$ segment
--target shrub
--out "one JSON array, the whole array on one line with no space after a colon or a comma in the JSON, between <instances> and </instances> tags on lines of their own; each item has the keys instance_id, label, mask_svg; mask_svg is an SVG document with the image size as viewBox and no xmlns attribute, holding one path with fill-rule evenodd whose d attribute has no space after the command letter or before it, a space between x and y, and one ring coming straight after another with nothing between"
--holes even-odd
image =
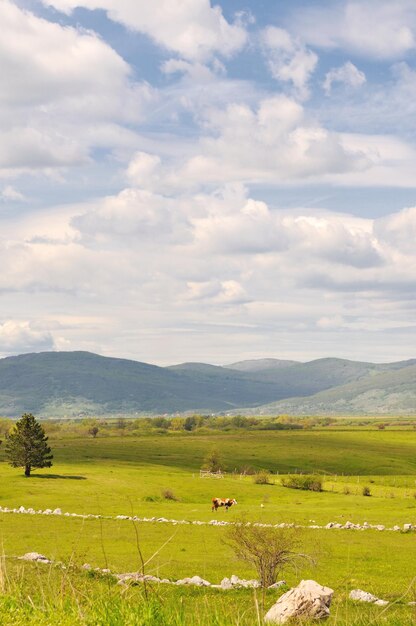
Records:
<instances>
[{"instance_id":1,"label":"shrub","mask_svg":"<svg viewBox=\"0 0 416 626\"><path fill-rule=\"evenodd\" d=\"M213 449L206 455L204 459L204 463L201 469L214 473L218 473L224 469L222 459L220 454L218 450Z\"/></svg>"},{"instance_id":2,"label":"shrub","mask_svg":"<svg viewBox=\"0 0 416 626\"><path fill-rule=\"evenodd\" d=\"M323 491L322 486L322 480L320 476L306 475L297 474L295 475L289 475L283 478L281 482L282 486L294 489L307 490L319 492Z\"/></svg>"},{"instance_id":3,"label":"shrub","mask_svg":"<svg viewBox=\"0 0 416 626\"><path fill-rule=\"evenodd\" d=\"M93 438L97 438L96 437L99 431L99 428L96 426L92 426L92 427L88 429L88 434L92 436Z\"/></svg>"},{"instance_id":4,"label":"shrub","mask_svg":"<svg viewBox=\"0 0 416 626\"><path fill-rule=\"evenodd\" d=\"M279 528L261 527L240 523L227 528L225 541L234 551L238 559L250 564L255 568L262 587L266 588L275 583L278 577L284 569L295 568L306 560L311 560L310 556L301 553L302 538L301 531L296 528Z\"/></svg>"},{"instance_id":5,"label":"shrub","mask_svg":"<svg viewBox=\"0 0 416 626\"><path fill-rule=\"evenodd\" d=\"M169 489L165 489L162 491L162 495L164 499L174 501L178 501L178 499L175 495L173 491Z\"/></svg>"},{"instance_id":6,"label":"shrub","mask_svg":"<svg viewBox=\"0 0 416 626\"><path fill-rule=\"evenodd\" d=\"M350 495L350 490L348 486L344 486L343 491L344 495Z\"/></svg>"},{"instance_id":7,"label":"shrub","mask_svg":"<svg viewBox=\"0 0 416 626\"><path fill-rule=\"evenodd\" d=\"M371 492L370 487L366 486L364 486L362 490L362 495L365 496L369 497L371 496Z\"/></svg>"},{"instance_id":8,"label":"shrub","mask_svg":"<svg viewBox=\"0 0 416 626\"><path fill-rule=\"evenodd\" d=\"M258 472L257 471L253 466L248 465L246 466L242 466L239 471L240 471L241 474L246 475L254 475Z\"/></svg>"},{"instance_id":9,"label":"shrub","mask_svg":"<svg viewBox=\"0 0 416 626\"><path fill-rule=\"evenodd\" d=\"M253 480L255 484L271 484L270 478L270 474L269 472L264 470L257 473L253 475Z\"/></svg>"},{"instance_id":10,"label":"shrub","mask_svg":"<svg viewBox=\"0 0 416 626\"><path fill-rule=\"evenodd\" d=\"M162 499L158 496L144 496L143 499L144 502L160 502L161 500Z\"/></svg>"}]
</instances>

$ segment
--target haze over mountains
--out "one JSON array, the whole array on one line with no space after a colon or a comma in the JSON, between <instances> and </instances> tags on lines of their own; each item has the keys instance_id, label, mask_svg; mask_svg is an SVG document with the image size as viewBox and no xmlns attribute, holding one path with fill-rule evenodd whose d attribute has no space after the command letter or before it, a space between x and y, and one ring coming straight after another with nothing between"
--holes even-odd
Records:
<instances>
[{"instance_id":1,"label":"haze over mountains","mask_svg":"<svg viewBox=\"0 0 416 626\"><path fill-rule=\"evenodd\" d=\"M44 352L4 358L0 360L0 415L17 417L27 410L44 417L187 412L237 412L251 414L416 414L416 359L392 363L378 364L331 358L324 358L304 363L274 359L247 360L223 367L200 363L187 363L166 367L162 367L124 359L105 357L86 352Z\"/></svg>"}]
</instances>

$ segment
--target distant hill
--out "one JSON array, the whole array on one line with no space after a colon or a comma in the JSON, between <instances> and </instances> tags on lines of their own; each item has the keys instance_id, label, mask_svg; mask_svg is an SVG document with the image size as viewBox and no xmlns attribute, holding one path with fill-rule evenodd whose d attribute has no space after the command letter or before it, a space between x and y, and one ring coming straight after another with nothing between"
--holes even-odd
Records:
<instances>
[{"instance_id":1,"label":"distant hill","mask_svg":"<svg viewBox=\"0 0 416 626\"><path fill-rule=\"evenodd\" d=\"M401 368L395 364L387 371L379 371L353 383L338 386L306 397L290 398L259 407L254 410L239 410L240 413L250 414L251 413L268 415L278 413L298 415L314 415L337 414L352 415L357 414L366 415L401 415L416 414L416 365L408 365Z\"/></svg>"},{"instance_id":2,"label":"distant hill","mask_svg":"<svg viewBox=\"0 0 416 626\"><path fill-rule=\"evenodd\" d=\"M298 364L300 362L289 360L282 360L271 358L267 358L263 359L256 359L240 361L226 366L228 369L232 369L240 371L249 372L256 372L271 369L279 369L289 367L292 365Z\"/></svg>"},{"instance_id":3,"label":"distant hill","mask_svg":"<svg viewBox=\"0 0 416 626\"><path fill-rule=\"evenodd\" d=\"M365 363L332 358L320 359L305 363L272 359L249 360L223 367L200 363L185 363L168 367L161 367L124 359L110 358L86 352L44 352L0 359L0 415L17 416L28 410L40 416L67 416L195 412L307 413L416 413L416 360L382 364Z\"/></svg>"},{"instance_id":4,"label":"distant hill","mask_svg":"<svg viewBox=\"0 0 416 626\"><path fill-rule=\"evenodd\" d=\"M281 396L276 395L273 384L257 380L248 381L244 374L210 366L194 366L188 371L186 366L165 368L129 360L105 357L85 352L46 352L5 358L0 360L0 414L15 416L27 411L42 415L97 415L126 413L130 414L146 412L165 413L192 411L219 412L239 406L253 406L274 400ZM219 375L214 374L218 369Z\"/></svg>"}]
</instances>

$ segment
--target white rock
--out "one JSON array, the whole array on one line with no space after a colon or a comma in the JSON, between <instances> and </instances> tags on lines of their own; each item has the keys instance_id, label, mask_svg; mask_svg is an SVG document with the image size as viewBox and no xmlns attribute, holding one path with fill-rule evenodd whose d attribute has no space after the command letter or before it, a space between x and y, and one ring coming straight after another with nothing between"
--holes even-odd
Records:
<instances>
[{"instance_id":1,"label":"white rock","mask_svg":"<svg viewBox=\"0 0 416 626\"><path fill-rule=\"evenodd\" d=\"M62 515L62 510L60 508L56 508L53 512L54 515Z\"/></svg>"},{"instance_id":2,"label":"white rock","mask_svg":"<svg viewBox=\"0 0 416 626\"><path fill-rule=\"evenodd\" d=\"M227 578L223 578L220 584L221 589L227 590L233 588L233 586L231 583L230 579L226 577Z\"/></svg>"},{"instance_id":3,"label":"white rock","mask_svg":"<svg viewBox=\"0 0 416 626\"><path fill-rule=\"evenodd\" d=\"M329 609L333 593L333 590L327 587L323 587L313 580L304 580L297 587L293 588L281 596L277 602L267 613L264 619L265 622L275 624L283 624L294 618L300 617L310 619L320 619L329 617Z\"/></svg>"},{"instance_id":4,"label":"white rock","mask_svg":"<svg viewBox=\"0 0 416 626\"><path fill-rule=\"evenodd\" d=\"M359 589L356 589L351 591L349 595L350 599L369 603L375 603L380 599L378 598L372 594Z\"/></svg>"},{"instance_id":5,"label":"white rock","mask_svg":"<svg viewBox=\"0 0 416 626\"><path fill-rule=\"evenodd\" d=\"M412 530L412 524L408 523L403 525L403 529L406 533L407 532Z\"/></svg>"},{"instance_id":6,"label":"white rock","mask_svg":"<svg viewBox=\"0 0 416 626\"><path fill-rule=\"evenodd\" d=\"M35 552L30 552L18 558L18 559L29 561L38 562L46 564L52 563L52 561L50 560L45 556L39 553Z\"/></svg>"},{"instance_id":7,"label":"white rock","mask_svg":"<svg viewBox=\"0 0 416 626\"><path fill-rule=\"evenodd\" d=\"M286 585L286 581L277 581L277 582L269 586L269 589L276 589Z\"/></svg>"},{"instance_id":8,"label":"white rock","mask_svg":"<svg viewBox=\"0 0 416 626\"><path fill-rule=\"evenodd\" d=\"M206 586L211 586L211 584L210 583L199 576L195 575L195 576L182 579L177 581L176 584L179 585L185 585Z\"/></svg>"}]
</instances>

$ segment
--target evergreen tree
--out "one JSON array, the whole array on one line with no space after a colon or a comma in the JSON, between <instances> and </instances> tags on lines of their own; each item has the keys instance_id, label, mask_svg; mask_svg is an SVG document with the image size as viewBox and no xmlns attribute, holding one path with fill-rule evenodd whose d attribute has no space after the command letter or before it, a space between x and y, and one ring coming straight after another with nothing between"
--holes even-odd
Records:
<instances>
[{"instance_id":1,"label":"evergreen tree","mask_svg":"<svg viewBox=\"0 0 416 626\"><path fill-rule=\"evenodd\" d=\"M5 451L10 463L13 467L25 467L25 476L29 477L33 468L51 467L53 456L51 453L51 448L47 445L48 437L46 437L44 430L32 414L25 413L16 423L13 429L6 437L6 446Z\"/></svg>"}]
</instances>

